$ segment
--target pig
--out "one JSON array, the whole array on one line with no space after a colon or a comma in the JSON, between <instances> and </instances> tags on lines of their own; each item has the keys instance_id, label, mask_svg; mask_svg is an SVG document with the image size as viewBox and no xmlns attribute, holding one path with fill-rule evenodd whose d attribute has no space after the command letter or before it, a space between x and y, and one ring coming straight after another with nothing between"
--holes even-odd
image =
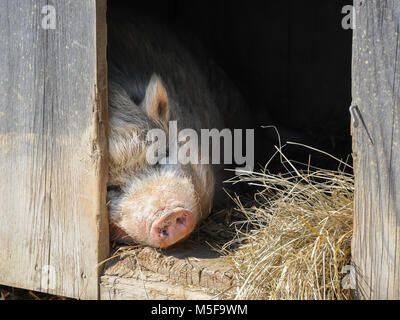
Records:
<instances>
[{"instance_id":1,"label":"pig","mask_svg":"<svg viewBox=\"0 0 400 320\"><path fill-rule=\"evenodd\" d=\"M168 138L170 132L169 125L170 121L176 121L178 131L189 127L200 134L201 129L243 128L248 122L248 112L244 110L245 103L233 84L190 36L177 33L163 24L144 16L127 14L117 11L108 13L108 49L109 123L109 162L108 203L111 239L123 243L138 243L160 248L166 248L188 237L195 228L211 211L215 202L223 198L222 183L224 176L221 165L205 164L160 163L150 164L147 158L148 151L155 142L148 139L148 133L155 129L162 130ZM168 161L170 157L168 147L161 156ZM192 41L193 47L187 44Z\"/></svg>"}]
</instances>

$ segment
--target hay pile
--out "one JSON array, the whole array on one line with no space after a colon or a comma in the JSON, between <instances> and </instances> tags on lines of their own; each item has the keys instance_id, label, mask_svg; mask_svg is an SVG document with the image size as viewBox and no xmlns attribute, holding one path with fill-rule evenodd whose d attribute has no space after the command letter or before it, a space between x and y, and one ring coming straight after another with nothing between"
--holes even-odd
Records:
<instances>
[{"instance_id":1,"label":"hay pile","mask_svg":"<svg viewBox=\"0 0 400 320\"><path fill-rule=\"evenodd\" d=\"M246 174L232 182L245 182L260 188L250 203L246 205L237 196L233 197L239 212L245 217L244 221L236 223L237 236L219 249L234 266L238 288L226 298L236 299L350 299L350 291L342 288L342 268L350 263L350 250L352 231L353 201L353 176L340 169L333 171L307 168L302 171L298 170L290 160L284 159L283 163L287 172L280 175L271 175L266 168L257 173ZM234 251L231 247L238 247ZM342 166L347 164L340 162Z\"/></svg>"}]
</instances>

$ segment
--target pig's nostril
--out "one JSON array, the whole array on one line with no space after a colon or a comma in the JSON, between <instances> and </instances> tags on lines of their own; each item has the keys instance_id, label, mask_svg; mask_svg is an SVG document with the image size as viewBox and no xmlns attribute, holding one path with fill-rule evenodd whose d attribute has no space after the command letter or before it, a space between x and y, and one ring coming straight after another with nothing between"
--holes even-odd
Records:
<instances>
[{"instance_id":1,"label":"pig's nostril","mask_svg":"<svg viewBox=\"0 0 400 320\"><path fill-rule=\"evenodd\" d=\"M184 219L182 218L177 218L176 221L178 224L184 224Z\"/></svg>"},{"instance_id":2,"label":"pig's nostril","mask_svg":"<svg viewBox=\"0 0 400 320\"><path fill-rule=\"evenodd\" d=\"M161 232L163 236L168 237L169 235L169 233L166 227L164 227L161 231Z\"/></svg>"}]
</instances>

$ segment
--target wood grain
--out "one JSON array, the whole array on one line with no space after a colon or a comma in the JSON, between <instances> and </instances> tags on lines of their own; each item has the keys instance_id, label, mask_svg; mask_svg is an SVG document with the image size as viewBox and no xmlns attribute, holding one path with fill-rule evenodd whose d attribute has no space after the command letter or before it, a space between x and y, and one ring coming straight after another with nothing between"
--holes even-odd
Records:
<instances>
[{"instance_id":1,"label":"wood grain","mask_svg":"<svg viewBox=\"0 0 400 320\"><path fill-rule=\"evenodd\" d=\"M148 247L133 249L109 261L105 266L100 285L100 299L105 300L116 300L139 299L143 300L156 299L178 300L183 299L221 299L226 291L236 290L234 272L230 263L207 246L194 242L187 241L166 250L161 250Z\"/></svg>"},{"instance_id":2,"label":"wood grain","mask_svg":"<svg viewBox=\"0 0 400 320\"><path fill-rule=\"evenodd\" d=\"M352 126L355 173L355 205L354 232L352 246L352 257L357 278L356 297L363 299L400 299L400 120L399 92L400 86L399 42L400 2L393 0L373 0L365 1L355 0L354 4L356 9L356 28L353 35L353 81L352 85L353 103L359 107L358 126Z\"/></svg>"},{"instance_id":3,"label":"wood grain","mask_svg":"<svg viewBox=\"0 0 400 320\"><path fill-rule=\"evenodd\" d=\"M76 298L97 299L99 294L97 264L108 255L108 223L105 205L106 195L107 159L106 126L107 121L106 68L105 0L27 1L3 0L0 4L0 162L1 172L0 201L0 283L7 285ZM42 29L42 7L49 4L56 8L56 30Z\"/></svg>"}]
</instances>

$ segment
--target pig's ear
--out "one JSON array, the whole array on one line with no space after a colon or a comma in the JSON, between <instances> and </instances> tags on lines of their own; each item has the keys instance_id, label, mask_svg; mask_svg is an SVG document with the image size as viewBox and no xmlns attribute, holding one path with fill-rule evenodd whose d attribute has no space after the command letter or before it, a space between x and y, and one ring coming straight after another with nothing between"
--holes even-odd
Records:
<instances>
[{"instance_id":1,"label":"pig's ear","mask_svg":"<svg viewBox=\"0 0 400 320\"><path fill-rule=\"evenodd\" d=\"M168 126L168 122L170 118L170 115L168 103L168 97L167 92L161 80L157 75L153 74L146 90L144 105L145 111L149 117L155 119L153 120L161 121L164 125Z\"/></svg>"}]
</instances>

